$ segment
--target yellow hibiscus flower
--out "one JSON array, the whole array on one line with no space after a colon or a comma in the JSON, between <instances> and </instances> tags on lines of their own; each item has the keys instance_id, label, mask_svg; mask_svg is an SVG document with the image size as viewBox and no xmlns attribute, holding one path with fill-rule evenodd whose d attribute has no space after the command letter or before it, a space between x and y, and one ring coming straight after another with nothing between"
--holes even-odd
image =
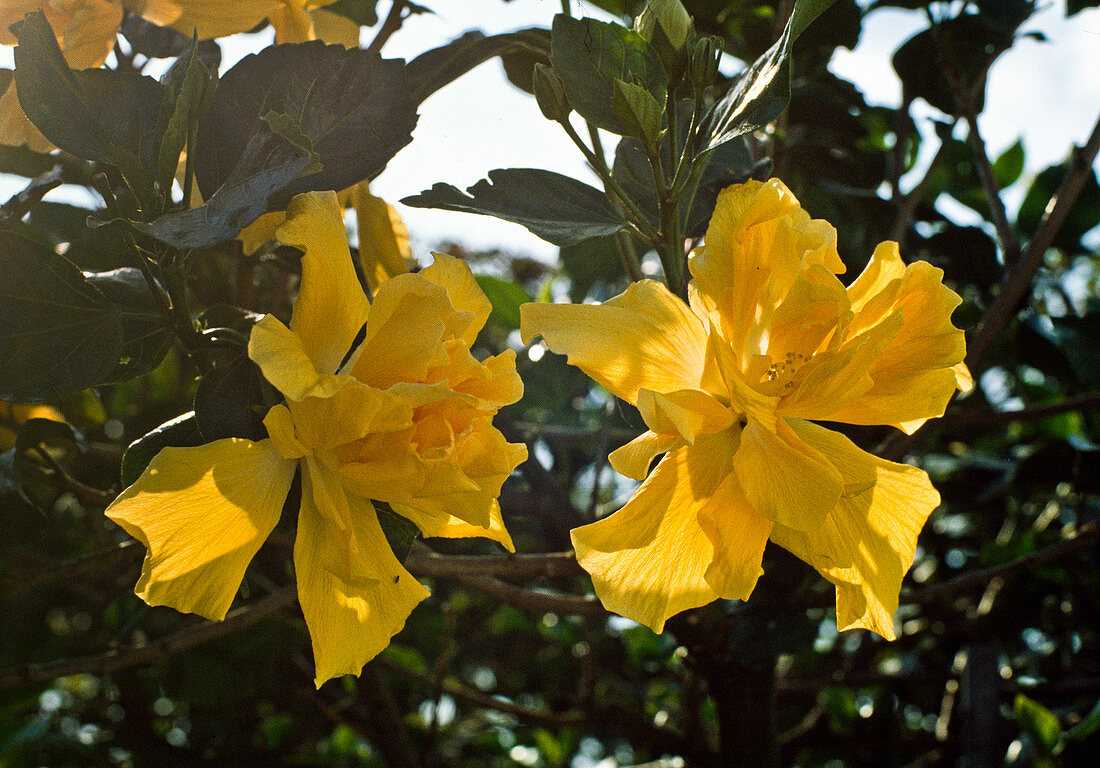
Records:
<instances>
[{"instance_id":1,"label":"yellow hibiscus flower","mask_svg":"<svg viewBox=\"0 0 1100 768\"><path fill-rule=\"evenodd\" d=\"M200 39L212 39L250 30L268 18L276 32L276 42L300 42L324 36L346 44L357 43L358 26L346 18L321 11L319 7L333 0L49 0L0 0L0 45L15 45L17 41L8 26L23 19L28 12L41 10L53 29L67 63L74 69L96 68L102 65L114 47L124 11L134 13L154 24L174 29L188 36L196 33ZM22 113L14 86L10 82L0 98L0 144L16 146L25 144L36 151L44 152L55 148Z\"/></svg>"},{"instance_id":2,"label":"yellow hibiscus flower","mask_svg":"<svg viewBox=\"0 0 1100 768\"><path fill-rule=\"evenodd\" d=\"M911 433L926 419L941 415L956 388L969 389L972 380L963 364L964 337L949 319L960 298L942 284L942 271L922 262L904 266L895 243L880 244L863 273L847 289L836 276L845 270L836 250L836 231L825 221L811 219L780 181L733 186L721 193L703 245L690 255L689 306L655 281L641 281L602 305L523 305L521 331L527 342L537 335L610 391L638 407L649 431L611 454L611 464L624 475L645 481L631 501L613 515L571 532L576 552L604 606L660 632L670 615L723 598L747 600L760 574L764 545L770 539L811 565L835 585L839 628L866 627L891 640L901 580L912 563L918 532L940 499L923 470L871 456L842 435L813 423L811 419L858 424L891 424ZM646 478L652 458L665 455Z\"/></svg>"},{"instance_id":3,"label":"yellow hibiscus flower","mask_svg":"<svg viewBox=\"0 0 1100 768\"><path fill-rule=\"evenodd\" d=\"M270 437L258 442L232 437L194 448L165 448L107 510L107 515L148 548L136 593L149 603L220 620L227 613L250 560L276 525L295 473L301 471L302 495L293 554L299 599L313 645L318 683L342 674L356 674L401 628L410 612L429 592L401 566L388 545L371 500L384 501L428 536L492 538L512 550L496 501L503 481L526 455L525 446L509 444L490 422L500 406L516 401L523 394L511 351L478 362L469 350L492 308L464 262L441 254L425 270L388 279L369 304L356 278L335 193L306 193L293 199L277 239L304 250L302 283L289 328L269 314L253 326L248 353L287 401L270 409L264 421ZM364 339L348 354L361 331Z\"/></svg>"}]
</instances>

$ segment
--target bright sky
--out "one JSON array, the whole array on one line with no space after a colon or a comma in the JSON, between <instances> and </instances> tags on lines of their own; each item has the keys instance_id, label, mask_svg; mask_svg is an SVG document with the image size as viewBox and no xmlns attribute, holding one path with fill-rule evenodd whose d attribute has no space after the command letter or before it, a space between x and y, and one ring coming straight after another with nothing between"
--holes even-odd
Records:
<instances>
[{"instance_id":1,"label":"bright sky","mask_svg":"<svg viewBox=\"0 0 1100 768\"><path fill-rule=\"evenodd\" d=\"M438 92L423 104L413 143L399 153L371 188L392 202L442 181L466 188L495 168L533 167L550 169L592 181L580 155L558 127L543 118L532 98L508 84L498 62L489 62ZM1028 174L1064 158L1072 142L1083 143L1100 110L1100 10L1089 10L1064 20L1064 0L1049 1L1023 29L1043 31L1049 42L1022 40L997 62L992 72L981 127L992 153L998 153L1023 136ZM410 58L474 28L492 34L534 25L548 26L561 0L454 0L433 2L437 14L415 16L385 45L384 56ZM858 83L871 103L895 106L900 102L900 85L889 64L891 53L907 38L927 25L921 13L885 8L871 15L856 51L837 50L831 66L837 74ZM551 259L557 250L516 225L483 216L400 207L413 236L414 252L423 259L428 249L441 240L455 240L476 247L499 247ZM269 35L239 36L241 42L225 44L227 64L263 44ZM598 9L573 0L574 13L602 16ZM1025 184L1009 193L1010 209L1022 195ZM0 50L0 64L10 65L10 49ZM364 40L372 38L374 30L364 30ZM384 13L389 3L379 3L379 10Z\"/></svg>"}]
</instances>

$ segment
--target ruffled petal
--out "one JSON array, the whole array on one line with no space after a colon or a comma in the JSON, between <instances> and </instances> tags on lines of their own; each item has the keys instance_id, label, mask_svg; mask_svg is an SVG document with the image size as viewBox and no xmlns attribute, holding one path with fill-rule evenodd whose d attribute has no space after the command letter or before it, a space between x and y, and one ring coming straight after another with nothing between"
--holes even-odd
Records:
<instances>
[{"instance_id":1,"label":"ruffled petal","mask_svg":"<svg viewBox=\"0 0 1100 768\"><path fill-rule=\"evenodd\" d=\"M705 580L721 598L748 600L759 577L763 573L762 562L764 551L774 522L755 512L745 497L735 474L730 473L699 509L699 522L714 546L714 559L703 575Z\"/></svg>"},{"instance_id":2,"label":"ruffled petal","mask_svg":"<svg viewBox=\"0 0 1100 768\"><path fill-rule=\"evenodd\" d=\"M776 178L763 183L754 181L729 187L721 192L702 247L692 253L689 262L701 305L716 307L722 318L722 333L743 365L751 354L763 353L767 345L766 332L773 314L794 283L801 268L820 263L833 273L842 273L845 268L836 251L836 231L827 222L811 219L788 189Z\"/></svg>"},{"instance_id":3,"label":"ruffled petal","mask_svg":"<svg viewBox=\"0 0 1100 768\"><path fill-rule=\"evenodd\" d=\"M636 480L643 480L648 473L650 464L656 456L685 443L682 439L673 435L656 433L647 431L630 442L611 452L608 457L611 466L619 473Z\"/></svg>"},{"instance_id":4,"label":"ruffled petal","mask_svg":"<svg viewBox=\"0 0 1100 768\"><path fill-rule=\"evenodd\" d=\"M302 505L294 549L294 557L299 599L312 642L318 687L327 680L345 674L358 675L365 664L389 644L390 640L403 626L412 609L430 593L396 559L378 522L377 515L369 501L349 495L348 502L354 524L354 534L363 557L373 563L384 578L360 579L350 583L331 571L325 564L341 559L327 549L346 546L340 537L333 537L325 518L307 505Z\"/></svg>"},{"instance_id":5,"label":"ruffled petal","mask_svg":"<svg viewBox=\"0 0 1100 768\"><path fill-rule=\"evenodd\" d=\"M849 293L855 295L858 305L849 334L873 334L881 327L894 323L898 328L865 369L874 383L866 392L830 412L817 414L816 418L859 424L891 424L898 426L942 415L955 389L971 385L969 375L961 365L965 354L964 334L951 323L951 313L962 300L942 283L942 271L924 262L917 262L906 267L900 277L886 278L897 274L900 261L895 243L884 243L878 247L867 271L873 275L864 288Z\"/></svg>"},{"instance_id":6,"label":"ruffled petal","mask_svg":"<svg viewBox=\"0 0 1100 768\"><path fill-rule=\"evenodd\" d=\"M467 348L472 346L492 311L491 303L477 283L467 263L450 255L439 253L433 253L434 263L423 269L419 274L426 279L442 287L455 310L470 314L464 327L455 329L455 335L464 341Z\"/></svg>"},{"instance_id":7,"label":"ruffled petal","mask_svg":"<svg viewBox=\"0 0 1100 768\"><path fill-rule=\"evenodd\" d=\"M180 611L220 620L228 611L249 563L278 521L297 463L280 457L270 440L253 442L235 437L192 448L166 448L159 452L142 475L109 506L105 514L146 546L148 550L135 592L151 605L168 605Z\"/></svg>"},{"instance_id":8,"label":"ruffled petal","mask_svg":"<svg viewBox=\"0 0 1100 768\"><path fill-rule=\"evenodd\" d=\"M444 289L418 274L405 274L393 277L380 286L371 306L364 339L347 367L355 378L378 389L386 389L401 382L425 382L430 369L447 365L450 359L444 344L449 323L457 326L459 321Z\"/></svg>"},{"instance_id":9,"label":"ruffled petal","mask_svg":"<svg viewBox=\"0 0 1100 768\"><path fill-rule=\"evenodd\" d=\"M756 512L773 521L798 530L810 530L819 527L843 494L843 480L839 472L826 457L802 440L788 425L785 419L778 419L774 432L751 420L741 433L741 440L733 459L733 465L746 498Z\"/></svg>"},{"instance_id":10,"label":"ruffled petal","mask_svg":"<svg viewBox=\"0 0 1100 768\"><path fill-rule=\"evenodd\" d=\"M866 453L844 436L808 422L794 421L791 426L806 442L827 457L844 478L845 494L822 526L815 530L798 531L776 524L771 539L812 566L836 586L837 624L840 629L859 627L869 629L890 640L894 639L893 615L898 605L902 580L913 561L918 534L932 511L939 504L939 497L924 471L912 466L890 462Z\"/></svg>"},{"instance_id":11,"label":"ruffled petal","mask_svg":"<svg viewBox=\"0 0 1100 768\"><path fill-rule=\"evenodd\" d=\"M666 455L626 506L601 521L574 529L570 534L580 565L591 574L596 594L606 608L661 632L666 620L676 613L711 602L720 595L715 586L726 589L733 583L719 577L713 586L705 577L715 558L715 545L699 520L704 508L723 501L726 495L715 493L729 475L733 439L729 433L701 436L694 446L681 447ZM706 512L708 519L722 512Z\"/></svg>"},{"instance_id":12,"label":"ruffled petal","mask_svg":"<svg viewBox=\"0 0 1100 768\"><path fill-rule=\"evenodd\" d=\"M499 543L510 552L515 552L515 546L504 524L498 503L494 499L489 512L489 524L483 527L470 524L453 515L444 516L429 514L415 508L399 504L391 505L394 511L413 522L425 537L456 538L487 538Z\"/></svg>"},{"instance_id":13,"label":"ruffled petal","mask_svg":"<svg viewBox=\"0 0 1100 768\"><path fill-rule=\"evenodd\" d=\"M372 433L399 432L407 429L413 425L413 409L406 400L389 392L380 391L366 386L348 377L343 377L347 383L328 397L307 397L287 404L292 415L296 434L301 443L315 450L334 448L360 439Z\"/></svg>"},{"instance_id":14,"label":"ruffled petal","mask_svg":"<svg viewBox=\"0 0 1100 768\"><path fill-rule=\"evenodd\" d=\"M650 280L633 283L623 294L599 305L577 305L528 303L521 306L521 333L526 343L540 335L551 350L568 355L569 361L616 395L632 403L636 402L638 390L643 388L662 393L699 387L704 367L707 341L706 329L698 317L663 285Z\"/></svg>"},{"instance_id":15,"label":"ruffled petal","mask_svg":"<svg viewBox=\"0 0 1100 768\"><path fill-rule=\"evenodd\" d=\"M311 192L296 196L288 207L286 220L275 231L280 242L303 250L301 286L294 307L290 328L302 341L302 346L320 374L334 374L350 350L352 343L367 319L369 305L358 280L351 258L340 205L334 192Z\"/></svg>"}]
</instances>

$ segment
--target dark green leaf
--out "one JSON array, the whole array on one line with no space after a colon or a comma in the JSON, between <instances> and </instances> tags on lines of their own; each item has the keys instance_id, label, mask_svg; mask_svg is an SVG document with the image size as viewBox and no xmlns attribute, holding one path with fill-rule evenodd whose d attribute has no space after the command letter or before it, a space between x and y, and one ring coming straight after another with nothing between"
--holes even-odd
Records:
<instances>
[{"instance_id":1,"label":"dark green leaf","mask_svg":"<svg viewBox=\"0 0 1100 768\"><path fill-rule=\"evenodd\" d=\"M1055 345L1068 362L1079 382L1085 387L1093 387L1100 383L1100 312L1093 311L1083 317L1071 316L1044 318L1034 318L1028 322L1032 328Z\"/></svg>"},{"instance_id":2,"label":"dark green leaf","mask_svg":"<svg viewBox=\"0 0 1100 768\"><path fill-rule=\"evenodd\" d=\"M202 445L204 441L198 429L194 412L188 412L161 425L130 444L124 453L121 465L121 485L127 487L135 482L163 447L191 447Z\"/></svg>"},{"instance_id":3,"label":"dark green leaf","mask_svg":"<svg viewBox=\"0 0 1100 768\"><path fill-rule=\"evenodd\" d=\"M626 222L610 204L603 193L593 187L561 174L538 169L498 169L489 172L489 179L479 181L464 193L452 185L439 183L418 195L405 198L400 202L413 207L431 208L484 214L521 224L538 236L557 245L568 245L588 238L618 232L626 226Z\"/></svg>"},{"instance_id":4,"label":"dark green leaf","mask_svg":"<svg viewBox=\"0 0 1100 768\"><path fill-rule=\"evenodd\" d=\"M573 302L580 303L590 296L599 299L606 299L618 291L626 280L622 259L619 254L616 238L621 236L632 237L629 233L622 235L608 235L590 239L568 246L562 247L560 251L560 261L570 281L569 296ZM634 252L641 253L645 248L638 245Z\"/></svg>"},{"instance_id":5,"label":"dark green leaf","mask_svg":"<svg viewBox=\"0 0 1100 768\"><path fill-rule=\"evenodd\" d=\"M535 61L547 62L549 47L548 31L541 28L531 28L488 37L477 31L470 31L448 44L425 52L408 63L407 72L410 95L415 103L419 103L444 86L452 82L482 63L496 57L523 57ZM527 81L529 90L530 74L528 70Z\"/></svg>"},{"instance_id":6,"label":"dark green leaf","mask_svg":"<svg viewBox=\"0 0 1100 768\"><path fill-rule=\"evenodd\" d=\"M171 28L154 24L133 13L127 13L122 20L120 31L130 44L133 53L152 58L174 58L185 54L192 45L192 37ZM215 40L201 40L197 46L198 58L212 71L217 72L221 59L221 51Z\"/></svg>"},{"instance_id":7,"label":"dark green leaf","mask_svg":"<svg viewBox=\"0 0 1100 768\"><path fill-rule=\"evenodd\" d=\"M534 299L529 294L522 286L514 282L490 275L475 275L476 281L492 304L492 310L488 322L495 324L502 328L510 331L518 329L520 324L519 306Z\"/></svg>"},{"instance_id":8,"label":"dark green leaf","mask_svg":"<svg viewBox=\"0 0 1100 768\"><path fill-rule=\"evenodd\" d=\"M180 56L164 76L165 98L161 113L163 139L159 149L156 181L162 193L168 200L181 153L189 137L193 132L202 112L209 104L214 92L216 70L212 73L198 56L198 44L195 40Z\"/></svg>"},{"instance_id":9,"label":"dark green leaf","mask_svg":"<svg viewBox=\"0 0 1100 768\"><path fill-rule=\"evenodd\" d=\"M1057 717L1041 704L1029 698L1022 693L1018 693L1015 699L1013 709L1017 721L1024 732L1028 734L1041 754L1046 755L1054 754L1063 733L1062 729Z\"/></svg>"},{"instance_id":10,"label":"dark green leaf","mask_svg":"<svg viewBox=\"0 0 1100 768\"><path fill-rule=\"evenodd\" d=\"M554 70L562 80L571 106L586 120L596 126L620 135L628 133L613 108L613 84L617 79L646 89L661 106L667 99L667 77L658 55L640 35L615 23L601 22L590 18L576 19L559 13L554 19L552 27L551 58Z\"/></svg>"},{"instance_id":11,"label":"dark green leaf","mask_svg":"<svg viewBox=\"0 0 1100 768\"><path fill-rule=\"evenodd\" d=\"M254 133L232 173L206 203L188 211L165 214L149 224L134 224L137 229L161 241L180 249L201 248L235 237L240 231L273 206L270 199L293 182L311 164L312 156L306 149L297 146L271 131Z\"/></svg>"},{"instance_id":12,"label":"dark green leaf","mask_svg":"<svg viewBox=\"0 0 1100 768\"><path fill-rule=\"evenodd\" d=\"M271 209L282 209L293 195L310 190L342 189L379 174L392 157L411 140L411 132L416 122L416 102L409 96L404 61L384 60L372 52L313 42L273 46L243 59L222 77L212 104L201 120L196 155L196 177L203 195L210 196L232 177L241 177L238 168L255 136L270 130L262 119L272 112L288 116L311 142L324 170L297 178L270 201Z\"/></svg>"},{"instance_id":13,"label":"dark green leaf","mask_svg":"<svg viewBox=\"0 0 1100 768\"><path fill-rule=\"evenodd\" d=\"M196 392L194 402L196 423L205 443L228 437L242 437L254 440L260 440L267 435L256 407L262 406L263 398L261 375L257 366L243 353L232 356L202 378Z\"/></svg>"},{"instance_id":14,"label":"dark green leaf","mask_svg":"<svg viewBox=\"0 0 1100 768\"><path fill-rule=\"evenodd\" d=\"M529 93L533 93L532 81L535 64L550 66L550 42L551 38L549 30L543 29L532 29L531 33L536 42L535 46L528 48L522 48L501 54L501 62L506 76L513 85Z\"/></svg>"},{"instance_id":15,"label":"dark green leaf","mask_svg":"<svg viewBox=\"0 0 1100 768\"><path fill-rule=\"evenodd\" d=\"M53 445L76 442L82 444L83 440L69 424L44 418L34 418L26 420L19 428L15 446L15 456L35 449L43 445ZM24 490L24 479L19 460L13 462L13 481L15 489L31 506L37 506L35 497Z\"/></svg>"},{"instance_id":16,"label":"dark green leaf","mask_svg":"<svg viewBox=\"0 0 1100 768\"><path fill-rule=\"evenodd\" d=\"M1025 163L1025 152L1021 141L1017 140L1014 144L1002 153L992 164L995 178L1002 189L1009 187L1019 179L1023 171Z\"/></svg>"},{"instance_id":17,"label":"dark green leaf","mask_svg":"<svg viewBox=\"0 0 1100 768\"><path fill-rule=\"evenodd\" d=\"M1081 741L1085 739L1100 730L1100 698L1086 716L1078 723L1066 732L1066 739L1069 741Z\"/></svg>"},{"instance_id":18,"label":"dark green leaf","mask_svg":"<svg viewBox=\"0 0 1100 768\"><path fill-rule=\"evenodd\" d=\"M325 11L338 14L350 19L361 26L372 26L378 23L377 0L338 0L323 7Z\"/></svg>"},{"instance_id":19,"label":"dark green leaf","mask_svg":"<svg viewBox=\"0 0 1100 768\"><path fill-rule=\"evenodd\" d=\"M903 91L908 97L921 98L932 106L949 115L960 115L960 106L957 101L961 94L969 94L975 112L980 113L984 107L986 77L988 66L997 56L1011 45L1013 35L992 23L986 15L964 14L943 21L909 38L893 55L892 64L903 84Z\"/></svg>"},{"instance_id":20,"label":"dark green leaf","mask_svg":"<svg viewBox=\"0 0 1100 768\"><path fill-rule=\"evenodd\" d=\"M119 360L114 369L100 383L119 383L147 373L158 366L174 340L174 334L166 324L161 312L161 300L154 295L140 270L131 266L110 271L86 273L84 277L118 308L122 326L122 341Z\"/></svg>"},{"instance_id":21,"label":"dark green leaf","mask_svg":"<svg viewBox=\"0 0 1100 768\"><path fill-rule=\"evenodd\" d=\"M70 394L100 383L118 361L122 340L121 316L116 307L68 260L39 244L7 232L0 233L0 399L15 401L37 401Z\"/></svg>"},{"instance_id":22,"label":"dark green leaf","mask_svg":"<svg viewBox=\"0 0 1100 768\"><path fill-rule=\"evenodd\" d=\"M1080 241L1085 234L1100 224L1100 189L1095 170L1090 170L1083 186L1071 207L1065 220L1055 236L1052 246L1071 254L1088 252ZM1020 207L1017 218L1017 228L1029 238L1034 235L1053 196L1061 184L1063 179L1072 166L1068 163L1046 168L1035 177Z\"/></svg>"},{"instance_id":23,"label":"dark green leaf","mask_svg":"<svg viewBox=\"0 0 1100 768\"><path fill-rule=\"evenodd\" d=\"M790 97L790 72L789 61L792 45L809 23L836 0L797 0L791 17L780 39L741 74L733 87L714 107L707 116L707 149L713 148L736 137L764 127L778 116L786 106Z\"/></svg>"},{"instance_id":24,"label":"dark green leaf","mask_svg":"<svg viewBox=\"0 0 1100 768\"><path fill-rule=\"evenodd\" d=\"M152 190L151 175L160 146L158 119L164 89L153 79L134 73L100 69L73 71L65 62L52 29L41 11L27 15L18 33L19 44L15 50L15 79L19 100L24 112L45 137L61 148L81 158L116 165L139 194Z\"/></svg>"}]
</instances>

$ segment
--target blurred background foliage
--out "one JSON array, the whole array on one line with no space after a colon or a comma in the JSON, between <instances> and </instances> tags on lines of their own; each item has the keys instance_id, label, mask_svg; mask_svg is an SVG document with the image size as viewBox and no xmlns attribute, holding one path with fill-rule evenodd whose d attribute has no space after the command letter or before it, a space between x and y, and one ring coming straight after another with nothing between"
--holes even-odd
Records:
<instances>
[{"instance_id":1,"label":"blurred background foliage","mask_svg":"<svg viewBox=\"0 0 1100 768\"><path fill-rule=\"evenodd\" d=\"M836 225L849 274L857 274L879 240L897 239L905 258L931 261L964 300L954 320L969 332L971 368L981 385L912 438L881 428L836 427L883 456L917 463L929 472L944 501L924 530L897 616L899 638L890 644L862 630L837 634L830 585L785 552L769 547L760 584L750 603L723 602L676 617L662 636L604 613L567 555L506 559L489 543L438 541L414 544L407 563L433 590L389 648L362 673L314 689L309 644L288 571L290 532L272 537L248 572L237 612L220 625L145 605L132 594L143 553L101 514L119 489L123 450L133 439L197 406L232 408L201 388L189 357L174 346L147 375L32 406L0 406L0 766L571 766L732 766L757 741L760 766L1092 766L1100 743L1100 522L1100 192L1094 168L1100 128L1061 163L1027 178L1022 144L990 158L977 128L989 66L1021 39L1020 27L1037 8L1030 0L838 0L800 39L793 52L791 104L769 130L747 136L745 162L786 182L810 213ZM644 428L638 414L536 343L517 362L527 390L498 420L506 435L527 442L531 455L505 487L500 502L520 554L568 551L568 530L617 509L633 489L607 466L607 454ZM612 235L562 246L558 263L440 244L472 264L495 309L477 345L487 354L518 346L518 304L536 297L596 301L619 293L628 281ZM89 184L93 168L78 160L4 147L0 170L27 178L27 191L0 208L0 226L56 248L85 271L114 269L101 259L116 228L84 229L90 208L41 200L42 175L59 166L67 182ZM286 312L293 287L294 260L276 250L253 256L213 247L194 256L188 287L194 303L227 324L228 307ZM887 6L924 14L928 27L899 46L891 61L905 94L900 108L877 106L826 67L835 48L855 46L866 19ZM721 38L727 72L756 59L778 39L791 6L782 0L684 0L699 32ZM368 26L381 24L374 2L342 1L329 7ZM152 58L181 51L155 49L148 30L133 22L121 31ZM504 62L512 81L528 88L534 56L511 55ZM641 1L587 0L628 23ZM918 102L936 108L936 121L917 123L911 111ZM201 55L216 67L217 45L204 42ZM1008 189L1022 190L1016 210L1003 204ZM1068 0L1067 15L1098 3ZM641 268L657 273L656 256L646 254Z\"/></svg>"}]
</instances>

